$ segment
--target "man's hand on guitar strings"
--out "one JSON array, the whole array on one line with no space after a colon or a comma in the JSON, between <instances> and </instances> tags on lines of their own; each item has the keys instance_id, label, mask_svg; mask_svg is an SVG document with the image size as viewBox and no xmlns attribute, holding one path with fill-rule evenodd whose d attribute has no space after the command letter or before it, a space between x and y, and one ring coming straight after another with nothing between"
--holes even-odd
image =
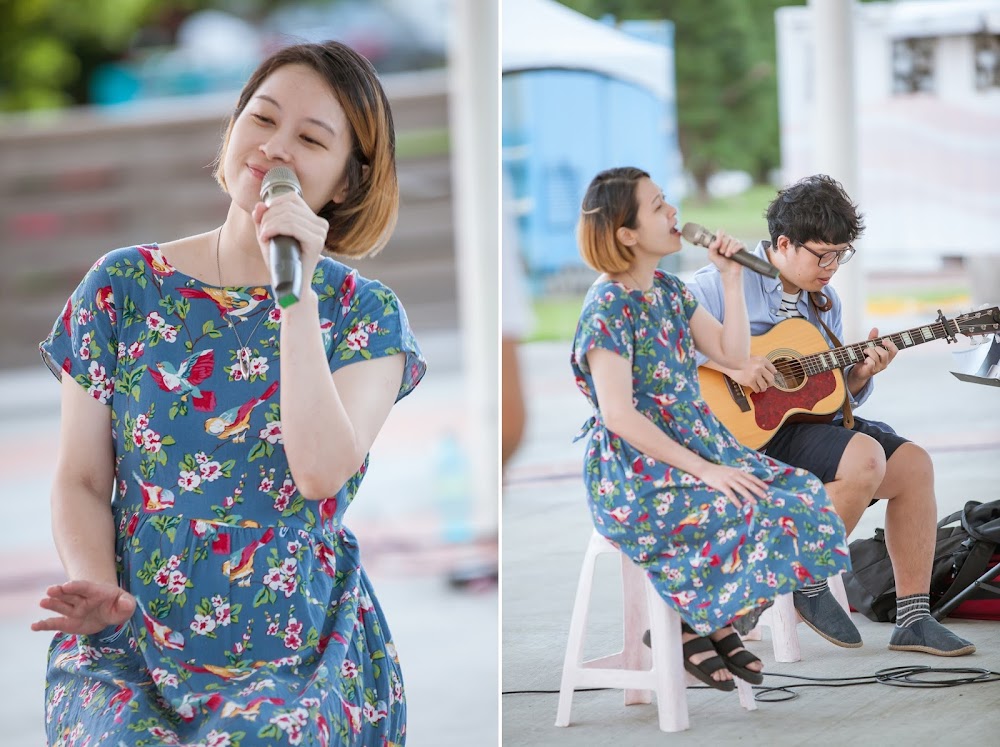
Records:
<instances>
[{"instance_id":1,"label":"man's hand on guitar strings","mask_svg":"<svg viewBox=\"0 0 1000 747\"><path fill-rule=\"evenodd\" d=\"M886 369L898 352L898 348L888 337L880 339L878 329L873 327L868 336L868 340L878 340L878 344L864 348L865 361L854 366L850 373L850 378L858 384L862 384L876 374Z\"/></svg>"},{"instance_id":2,"label":"man's hand on guitar strings","mask_svg":"<svg viewBox=\"0 0 1000 747\"><path fill-rule=\"evenodd\" d=\"M761 393L774 384L776 379L777 371L774 365L768 358L759 356L750 356L747 361L741 368L738 377L734 377L738 383L749 388L756 393Z\"/></svg>"}]
</instances>

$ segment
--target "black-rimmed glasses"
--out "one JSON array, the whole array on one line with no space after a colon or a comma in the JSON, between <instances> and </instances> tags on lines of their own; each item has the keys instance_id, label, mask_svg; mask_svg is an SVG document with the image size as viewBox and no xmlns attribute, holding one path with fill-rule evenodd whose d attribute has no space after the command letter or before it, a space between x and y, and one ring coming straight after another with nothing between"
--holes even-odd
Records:
<instances>
[{"instance_id":1,"label":"black-rimmed glasses","mask_svg":"<svg viewBox=\"0 0 1000 747\"><path fill-rule=\"evenodd\" d=\"M853 246L848 246L842 250L834 251L819 252L801 243L793 242L798 246L803 248L818 258L819 267L824 268L831 266L836 261L839 265L843 265L850 261L856 251Z\"/></svg>"}]
</instances>

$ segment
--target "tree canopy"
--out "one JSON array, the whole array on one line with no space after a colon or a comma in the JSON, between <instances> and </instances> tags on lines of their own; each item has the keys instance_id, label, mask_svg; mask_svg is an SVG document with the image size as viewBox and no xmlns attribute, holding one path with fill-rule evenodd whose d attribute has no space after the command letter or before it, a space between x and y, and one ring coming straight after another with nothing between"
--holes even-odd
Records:
<instances>
[{"instance_id":1,"label":"tree canopy","mask_svg":"<svg viewBox=\"0 0 1000 747\"><path fill-rule=\"evenodd\" d=\"M692 175L700 195L705 194L708 177L720 170L734 169L748 171L757 183L766 183L769 173L780 165L774 11L782 6L807 4L803 0L591 0L559 0L565 5L596 19L611 14L617 19L668 19L675 27L675 61L679 142L686 170Z\"/></svg>"}]
</instances>

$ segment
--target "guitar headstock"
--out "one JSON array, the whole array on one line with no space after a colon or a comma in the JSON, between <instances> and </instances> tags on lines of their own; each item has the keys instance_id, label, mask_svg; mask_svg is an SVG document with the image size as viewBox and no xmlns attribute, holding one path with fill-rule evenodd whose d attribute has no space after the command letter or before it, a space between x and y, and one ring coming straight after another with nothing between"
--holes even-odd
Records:
<instances>
[{"instance_id":1,"label":"guitar headstock","mask_svg":"<svg viewBox=\"0 0 1000 747\"><path fill-rule=\"evenodd\" d=\"M1000 307L994 306L988 308L984 308L956 316L953 320L959 332L967 336L976 336L1000 333Z\"/></svg>"}]
</instances>

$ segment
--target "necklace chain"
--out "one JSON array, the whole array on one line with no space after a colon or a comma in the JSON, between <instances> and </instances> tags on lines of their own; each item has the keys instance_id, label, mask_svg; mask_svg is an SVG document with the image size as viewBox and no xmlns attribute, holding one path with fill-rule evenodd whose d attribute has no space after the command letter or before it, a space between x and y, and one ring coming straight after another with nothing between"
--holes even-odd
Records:
<instances>
[{"instance_id":1,"label":"necklace chain","mask_svg":"<svg viewBox=\"0 0 1000 747\"><path fill-rule=\"evenodd\" d=\"M652 286L649 291L643 290L640 283L634 277L629 270L626 269L625 272L635 285L636 290L638 290L644 293L648 293L652 290Z\"/></svg>"},{"instance_id":2,"label":"necklace chain","mask_svg":"<svg viewBox=\"0 0 1000 747\"><path fill-rule=\"evenodd\" d=\"M229 327L236 338L239 345L237 353L237 361L243 380L249 380L249 359L251 352L240 337L232 320L232 314L227 310L225 316ZM222 229L220 225L217 235L216 248L216 258L219 288L224 288L221 270L221 253L220 249ZM269 315L262 310L259 314L257 322L248 338L248 342L252 340L264 317ZM246 320L241 317L241 322Z\"/></svg>"}]
</instances>

